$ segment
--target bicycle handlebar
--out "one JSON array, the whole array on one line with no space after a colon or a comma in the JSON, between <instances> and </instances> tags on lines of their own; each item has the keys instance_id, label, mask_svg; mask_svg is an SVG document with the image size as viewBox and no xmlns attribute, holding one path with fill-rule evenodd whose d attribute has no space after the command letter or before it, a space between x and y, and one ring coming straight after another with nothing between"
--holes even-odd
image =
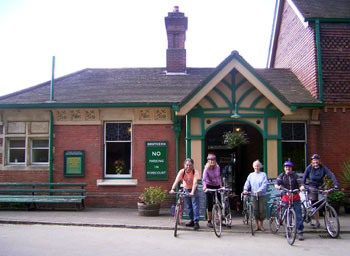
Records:
<instances>
[{"instance_id":1,"label":"bicycle handlebar","mask_svg":"<svg viewBox=\"0 0 350 256\"><path fill-rule=\"evenodd\" d=\"M205 188L207 189L203 192L218 192L222 193L226 192L230 192L233 190L231 189L223 188L215 189Z\"/></svg>"},{"instance_id":2,"label":"bicycle handlebar","mask_svg":"<svg viewBox=\"0 0 350 256\"><path fill-rule=\"evenodd\" d=\"M300 189L296 189L292 190L287 189L282 186L281 185L280 189L285 192L288 193L293 193L294 194L300 192Z\"/></svg>"}]
</instances>

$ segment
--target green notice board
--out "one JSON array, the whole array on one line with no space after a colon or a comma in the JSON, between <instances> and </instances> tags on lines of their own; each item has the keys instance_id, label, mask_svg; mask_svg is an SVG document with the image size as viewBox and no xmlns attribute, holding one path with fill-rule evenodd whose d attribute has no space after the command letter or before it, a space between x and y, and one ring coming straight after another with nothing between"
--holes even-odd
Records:
<instances>
[{"instance_id":1,"label":"green notice board","mask_svg":"<svg viewBox=\"0 0 350 256\"><path fill-rule=\"evenodd\" d=\"M168 178L168 142L166 141L146 141L146 180L167 180Z\"/></svg>"},{"instance_id":2,"label":"green notice board","mask_svg":"<svg viewBox=\"0 0 350 256\"><path fill-rule=\"evenodd\" d=\"M84 166L85 158L85 151L73 150L75 151L64 151L64 176L84 176L85 174Z\"/></svg>"}]
</instances>

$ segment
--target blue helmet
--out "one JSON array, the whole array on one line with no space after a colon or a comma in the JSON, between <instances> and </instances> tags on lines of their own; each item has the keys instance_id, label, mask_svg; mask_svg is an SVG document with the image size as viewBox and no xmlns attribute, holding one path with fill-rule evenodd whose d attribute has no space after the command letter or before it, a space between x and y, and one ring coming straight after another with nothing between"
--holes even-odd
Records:
<instances>
[{"instance_id":1,"label":"blue helmet","mask_svg":"<svg viewBox=\"0 0 350 256\"><path fill-rule=\"evenodd\" d=\"M292 162L288 160L289 161L285 161L283 165L284 166L289 166L293 167L293 163Z\"/></svg>"},{"instance_id":2,"label":"blue helmet","mask_svg":"<svg viewBox=\"0 0 350 256\"><path fill-rule=\"evenodd\" d=\"M313 154L311 158L311 160L316 159L320 159L320 158L319 154Z\"/></svg>"}]
</instances>

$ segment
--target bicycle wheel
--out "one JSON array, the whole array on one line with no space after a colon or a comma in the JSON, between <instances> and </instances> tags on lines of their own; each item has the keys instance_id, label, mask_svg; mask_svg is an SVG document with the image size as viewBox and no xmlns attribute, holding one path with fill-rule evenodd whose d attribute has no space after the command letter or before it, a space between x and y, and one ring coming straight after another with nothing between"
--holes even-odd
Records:
<instances>
[{"instance_id":1,"label":"bicycle wheel","mask_svg":"<svg viewBox=\"0 0 350 256\"><path fill-rule=\"evenodd\" d=\"M242 211L243 219L243 224L248 225L248 219L249 221L248 217L248 213L247 209L245 209Z\"/></svg>"},{"instance_id":2,"label":"bicycle wheel","mask_svg":"<svg viewBox=\"0 0 350 256\"><path fill-rule=\"evenodd\" d=\"M287 213L285 221L285 225L286 235L287 240L290 245L293 245L296 237L296 215L294 209L290 208L291 209L287 209Z\"/></svg>"},{"instance_id":3,"label":"bicycle wheel","mask_svg":"<svg viewBox=\"0 0 350 256\"><path fill-rule=\"evenodd\" d=\"M277 202L275 202L271 205L270 210L269 226L272 233L276 233L279 230L280 226L279 206L279 204Z\"/></svg>"},{"instance_id":4,"label":"bicycle wheel","mask_svg":"<svg viewBox=\"0 0 350 256\"><path fill-rule=\"evenodd\" d=\"M214 231L216 236L219 237L221 236L222 230L222 217L221 210L219 205L215 204L213 207L212 212L212 218Z\"/></svg>"},{"instance_id":5,"label":"bicycle wheel","mask_svg":"<svg viewBox=\"0 0 350 256\"><path fill-rule=\"evenodd\" d=\"M232 217L229 201L227 198L225 201L225 211L224 209L225 217L225 221L226 227L231 228L232 222Z\"/></svg>"},{"instance_id":6,"label":"bicycle wheel","mask_svg":"<svg viewBox=\"0 0 350 256\"><path fill-rule=\"evenodd\" d=\"M336 238L338 237L340 232L340 228L338 216L335 210L332 206L328 205L325 206L324 219L325 225L329 234L332 238Z\"/></svg>"},{"instance_id":7,"label":"bicycle wheel","mask_svg":"<svg viewBox=\"0 0 350 256\"><path fill-rule=\"evenodd\" d=\"M177 228L180 222L180 206L178 203L175 208L175 221L174 234L175 238L177 235Z\"/></svg>"},{"instance_id":8,"label":"bicycle wheel","mask_svg":"<svg viewBox=\"0 0 350 256\"><path fill-rule=\"evenodd\" d=\"M249 223L251 231L251 234L254 235L254 209L252 204L250 202L248 205L248 213Z\"/></svg>"}]
</instances>

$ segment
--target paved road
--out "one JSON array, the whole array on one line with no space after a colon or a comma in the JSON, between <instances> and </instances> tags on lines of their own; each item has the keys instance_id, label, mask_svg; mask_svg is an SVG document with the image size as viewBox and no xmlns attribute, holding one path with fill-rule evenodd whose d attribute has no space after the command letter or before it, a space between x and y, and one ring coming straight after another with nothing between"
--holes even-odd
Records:
<instances>
[{"instance_id":1,"label":"paved road","mask_svg":"<svg viewBox=\"0 0 350 256\"><path fill-rule=\"evenodd\" d=\"M169 230L136 229L101 227L67 226L45 225L22 225L0 224L0 256L44 256L49 255L70 256L81 255L85 256L108 255L153 255L157 256L188 255L218 255L222 256L229 255L249 256L254 255L282 255L286 256L305 255L313 255L317 256L328 255L348 255L350 248L350 234L342 234L340 239L321 238L319 234L313 233L305 234L306 241L296 241L293 247L288 245L282 232L275 235L268 232L258 233L253 237L248 233L223 233L222 238L216 238L213 232L180 231L177 238L173 238L173 231Z\"/></svg>"}]
</instances>

